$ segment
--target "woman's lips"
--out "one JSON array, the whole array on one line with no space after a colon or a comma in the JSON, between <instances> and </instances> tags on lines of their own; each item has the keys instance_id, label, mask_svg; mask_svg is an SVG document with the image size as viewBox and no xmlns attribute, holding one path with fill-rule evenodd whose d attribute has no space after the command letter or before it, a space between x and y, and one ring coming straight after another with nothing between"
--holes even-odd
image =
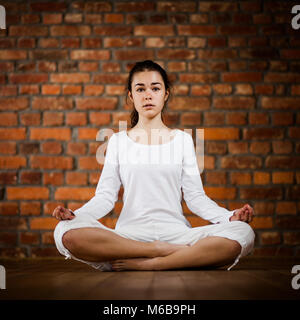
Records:
<instances>
[{"instance_id":1,"label":"woman's lips","mask_svg":"<svg viewBox=\"0 0 300 320\"><path fill-rule=\"evenodd\" d=\"M154 105L149 105L151 104L147 105L142 106L145 108L154 107Z\"/></svg>"}]
</instances>

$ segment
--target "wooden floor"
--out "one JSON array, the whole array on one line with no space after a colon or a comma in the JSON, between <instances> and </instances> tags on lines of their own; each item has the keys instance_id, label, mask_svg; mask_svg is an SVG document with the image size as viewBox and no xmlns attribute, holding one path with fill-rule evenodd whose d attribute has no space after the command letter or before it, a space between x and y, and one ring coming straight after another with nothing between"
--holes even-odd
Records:
<instances>
[{"instance_id":1,"label":"wooden floor","mask_svg":"<svg viewBox=\"0 0 300 320\"><path fill-rule=\"evenodd\" d=\"M50 259L1 260L0 264L6 268L6 290L0 290L0 300L20 300L27 299L31 300L40 299L46 300L53 299L108 300L194 300L252 300L286 300L300 300L300 290L292 289L291 282L294 275L290 272L294 264L300 264L300 260L281 258L270 258L244 257L231 271L224 270L194 269L163 271L143 271L101 272L87 265L74 260Z\"/></svg>"}]
</instances>

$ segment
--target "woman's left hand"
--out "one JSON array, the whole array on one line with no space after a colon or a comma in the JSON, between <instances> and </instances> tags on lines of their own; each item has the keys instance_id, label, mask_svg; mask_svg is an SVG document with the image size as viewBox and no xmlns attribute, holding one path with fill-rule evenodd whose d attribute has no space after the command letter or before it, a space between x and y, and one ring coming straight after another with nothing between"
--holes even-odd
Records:
<instances>
[{"instance_id":1,"label":"woman's left hand","mask_svg":"<svg viewBox=\"0 0 300 320\"><path fill-rule=\"evenodd\" d=\"M229 220L232 221L241 221L249 223L250 222L253 220L254 212L253 208L248 204L247 204L242 207L243 208L237 209L236 209L234 213L230 218Z\"/></svg>"}]
</instances>

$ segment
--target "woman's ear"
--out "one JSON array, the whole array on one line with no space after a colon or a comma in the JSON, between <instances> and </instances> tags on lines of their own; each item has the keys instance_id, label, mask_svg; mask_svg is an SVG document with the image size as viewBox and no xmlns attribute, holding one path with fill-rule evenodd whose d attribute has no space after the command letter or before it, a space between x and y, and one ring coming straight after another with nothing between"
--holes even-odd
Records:
<instances>
[{"instance_id":1,"label":"woman's ear","mask_svg":"<svg viewBox=\"0 0 300 320\"><path fill-rule=\"evenodd\" d=\"M128 92L128 96L131 102L133 103L133 99L132 94L129 90Z\"/></svg>"},{"instance_id":2,"label":"woman's ear","mask_svg":"<svg viewBox=\"0 0 300 320\"><path fill-rule=\"evenodd\" d=\"M168 101L167 100L169 96L169 92L170 94L169 90L166 90L165 95L164 101Z\"/></svg>"}]
</instances>

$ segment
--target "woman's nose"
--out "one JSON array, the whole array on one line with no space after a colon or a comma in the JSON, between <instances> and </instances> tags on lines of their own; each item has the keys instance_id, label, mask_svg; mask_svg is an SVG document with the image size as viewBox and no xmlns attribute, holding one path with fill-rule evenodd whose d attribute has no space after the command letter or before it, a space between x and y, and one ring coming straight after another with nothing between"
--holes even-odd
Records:
<instances>
[{"instance_id":1,"label":"woman's nose","mask_svg":"<svg viewBox=\"0 0 300 320\"><path fill-rule=\"evenodd\" d=\"M152 96L152 93L150 89L146 89L145 92L145 96L148 98Z\"/></svg>"}]
</instances>

